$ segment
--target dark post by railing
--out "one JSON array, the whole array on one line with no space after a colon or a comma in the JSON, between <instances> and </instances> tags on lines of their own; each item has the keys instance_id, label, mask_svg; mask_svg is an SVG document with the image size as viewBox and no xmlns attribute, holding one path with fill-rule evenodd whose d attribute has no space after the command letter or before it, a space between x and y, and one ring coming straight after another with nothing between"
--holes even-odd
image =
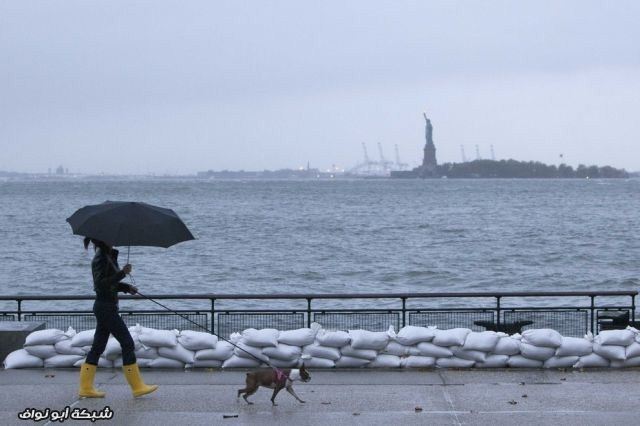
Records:
<instances>
[{"instance_id":1,"label":"dark post by railing","mask_svg":"<svg viewBox=\"0 0 640 426\"><path fill-rule=\"evenodd\" d=\"M496 321L497 328L498 330L500 329L501 321L501 305L500 307L501 296L496 296L496 316L497 314Z\"/></svg>"},{"instance_id":2,"label":"dark post by railing","mask_svg":"<svg viewBox=\"0 0 640 426\"><path fill-rule=\"evenodd\" d=\"M22 300L21 299L17 299L18 308L17 311L18 321L21 321L21 313L22 315L21 304Z\"/></svg>"},{"instance_id":3,"label":"dark post by railing","mask_svg":"<svg viewBox=\"0 0 640 426\"><path fill-rule=\"evenodd\" d=\"M406 297L402 297L402 327L405 327L406 325Z\"/></svg>"},{"instance_id":4,"label":"dark post by railing","mask_svg":"<svg viewBox=\"0 0 640 426\"><path fill-rule=\"evenodd\" d=\"M215 298L212 298L210 299L211 305L210 313L211 317L211 326L210 330L214 330L215 320Z\"/></svg>"},{"instance_id":5,"label":"dark post by railing","mask_svg":"<svg viewBox=\"0 0 640 426\"><path fill-rule=\"evenodd\" d=\"M312 310L311 309L311 298L307 298L307 327L310 327L311 325Z\"/></svg>"},{"instance_id":6,"label":"dark post by railing","mask_svg":"<svg viewBox=\"0 0 640 426\"><path fill-rule=\"evenodd\" d=\"M590 295L590 302L591 300L590 309L591 325L590 329L593 334L595 334L595 295Z\"/></svg>"}]
</instances>

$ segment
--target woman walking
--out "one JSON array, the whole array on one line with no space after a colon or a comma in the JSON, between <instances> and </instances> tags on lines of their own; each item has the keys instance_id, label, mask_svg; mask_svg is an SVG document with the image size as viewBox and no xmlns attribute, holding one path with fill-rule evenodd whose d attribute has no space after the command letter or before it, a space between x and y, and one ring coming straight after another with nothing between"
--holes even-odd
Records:
<instances>
[{"instance_id":1,"label":"woman walking","mask_svg":"<svg viewBox=\"0 0 640 426\"><path fill-rule=\"evenodd\" d=\"M94 388L94 379L100 355L104 352L110 334L114 336L122 348L123 368L124 374L135 398L156 391L158 385L147 385L143 382L136 360L134 342L124 322L118 312L118 291L133 294L137 293L137 287L120 282L131 272L131 265L127 264L120 270L117 263L118 251L102 241L86 237L83 242L86 250L91 242L94 246L95 255L92 261L92 272L96 298L93 309L97 322L93 343L84 363L81 367L79 391L79 397L96 398L104 397L105 393Z\"/></svg>"}]
</instances>

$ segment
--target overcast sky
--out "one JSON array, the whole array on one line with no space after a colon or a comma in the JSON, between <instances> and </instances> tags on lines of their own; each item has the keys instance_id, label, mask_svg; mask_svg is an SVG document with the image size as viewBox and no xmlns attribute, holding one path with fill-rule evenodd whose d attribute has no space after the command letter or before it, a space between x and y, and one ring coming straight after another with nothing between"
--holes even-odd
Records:
<instances>
[{"instance_id":1,"label":"overcast sky","mask_svg":"<svg viewBox=\"0 0 640 426\"><path fill-rule=\"evenodd\" d=\"M464 144L468 158L475 158L475 144L486 159L493 144L496 157L558 163L561 152L568 164L607 164L639 171L640 165L640 1L371 1L121 1L48 1L0 0L0 170L42 172L62 164L72 172L187 173L210 169L258 169L306 166L325 168L335 165L348 168L362 161L362 141L368 144L370 157L378 158L377 142L392 160L396 143L403 161L418 164L424 142L424 110L433 122L438 162L461 161L460 146Z\"/></svg>"}]
</instances>

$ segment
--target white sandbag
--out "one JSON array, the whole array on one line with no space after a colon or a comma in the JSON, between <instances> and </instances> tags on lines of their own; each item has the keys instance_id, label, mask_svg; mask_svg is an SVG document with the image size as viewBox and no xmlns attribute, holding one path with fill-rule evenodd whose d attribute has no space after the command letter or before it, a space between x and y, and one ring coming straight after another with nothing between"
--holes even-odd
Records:
<instances>
[{"instance_id":1,"label":"white sandbag","mask_svg":"<svg viewBox=\"0 0 640 426\"><path fill-rule=\"evenodd\" d=\"M522 332L522 341L531 345L541 347L549 347L558 348L562 343L562 336L556 330L550 329L530 329Z\"/></svg>"},{"instance_id":2,"label":"white sandbag","mask_svg":"<svg viewBox=\"0 0 640 426\"><path fill-rule=\"evenodd\" d=\"M245 358L234 355L225 361L222 366L223 369L230 368L254 368L260 366L260 362L252 358Z\"/></svg>"},{"instance_id":3,"label":"white sandbag","mask_svg":"<svg viewBox=\"0 0 640 426\"><path fill-rule=\"evenodd\" d=\"M281 331L277 339L278 342L288 345L301 347L307 345L311 344L315 341L316 331L310 328L302 328L300 329Z\"/></svg>"},{"instance_id":4,"label":"white sandbag","mask_svg":"<svg viewBox=\"0 0 640 426\"><path fill-rule=\"evenodd\" d=\"M607 345L628 346L633 342L636 334L632 331L628 329L622 330L608 330L602 331L597 335L595 339L595 343L602 345Z\"/></svg>"},{"instance_id":5,"label":"white sandbag","mask_svg":"<svg viewBox=\"0 0 640 426\"><path fill-rule=\"evenodd\" d=\"M472 368L476 361L463 359L456 357L449 357L447 358L438 358L436 361L436 366L443 368Z\"/></svg>"},{"instance_id":6,"label":"white sandbag","mask_svg":"<svg viewBox=\"0 0 640 426\"><path fill-rule=\"evenodd\" d=\"M350 338L348 333L344 331L327 331L322 329L317 332L316 337L316 342L323 346L339 348L348 345L350 342Z\"/></svg>"},{"instance_id":7,"label":"white sandbag","mask_svg":"<svg viewBox=\"0 0 640 426\"><path fill-rule=\"evenodd\" d=\"M342 356L352 357L357 358L364 359L369 361L375 359L378 354L376 350L370 349L356 349L351 346L346 346L340 349L340 351Z\"/></svg>"},{"instance_id":8,"label":"white sandbag","mask_svg":"<svg viewBox=\"0 0 640 426\"><path fill-rule=\"evenodd\" d=\"M487 356L484 362L476 362L475 367L478 368L504 368L508 366L509 355L498 355L494 354Z\"/></svg>"},{"instance_id":9,"label":"white sandbag","mask_svg":"<svg viewBox=\"0 0 640 426\"><path fill-rule=\"evenodd\" d=\"M465 347L451 347L454 356L463 359L470 360L478 362L485 362L487 355L487 353L482 351L476 350L468 350L462 349Z\"/></svg>"},{"instance_id":10,"label":"white sandbag","mask_svg":"<svg viewBox=\"0 0 640 426\"><path fill-rule=\"evenodd\" d=\"M270 360L276 359L285 361L298 360L302 353L302 349L301 347L280 343L275 347L266 347L262 349L262 354L268 356Z\"/></svg>"},{"instance_id":11,"label":"white sandbag","mask_svg":"<svg viewBox=\"0 0 640 426\"><path fill-rule=\"evenodd\" d=\"M510 356L512 355L516 355L520 353L520 340L514 338L509 336L504 336L499 339L495 347L491 352L495 355L506 355Z\"/></svg>"},{"instance_id":12,"label":"white sandbag","mask_svg":"<svg viewBox=\"0 0 640 426\"><path fill-rule=\"evenodd\" d=\"M95 329L80 331L71 338L71 346L78 347L91 346L93 342L95 332Z\"/></svg>"},{"instance_id":13,"label":"white sandbag","mask_svg":"<svg viewBox=\"0 0 640 426\"><path fill-rule=\"evenodd\" d=\"M626 360L626 351L624 346L610 345L602 345L594 341L593 348L593 352L611 361L615 360L622 361Z\"/></svg>"},{"instance_id":14,"label":"white sandbag","mask_svg":"<svg viewBox=\"0 0 640 426\"><path fill-rule=\"evenodd\" d=\"M146 346L157 347L171 347L176 346L177 342L178 330L159 330L148 328L143 328L141 332L138 335L139 341Z\"/></svg>"},{"instance_id":15,"label":"white sandbag","mask_svg":"<svg viewBox=\"0 0 640 426\"><path fill-rule=\"evenodd\" d=\"M55 356L48 358L44 360L44 368L69 368L73 367L75 363L84 359L84 356L74 355L55 355Z\"/></svg>"},{"instance_id":16,"label":"white sandbag","mask_svg":"<svg viewBox=\"0 0 640 426\"><path fill-rule=\"evenodd\" d=\"M554 356L556 352L556 349L551 347L536 346L526 343L522 342L520 345L520 351L521 355L527 358L541 361L545 361Z\"/></svg>"},{"instance_id":17,"label":"white sandbag","mask_svg":"<svg viewBox=\"0 0 640 426\"><path fill-rule=\"evenodd\" d=\"M158 357L159 356L157 348L142 346L139 349L135 351L135 354L136 358L141 359L139 358L148 359L154 359Z\"/></svg>"},{"instance_id":18,"label":"white sandbag","mask_svg":"<svg viewBox=\"0 0 640 426\"><path fill-rule=\"evenodd\" d=\"M33 368L43 367L43 359L36 356L31 355L24 349L19 349L8 354L3 363L5 369Z\"/></svg>"},{"instance_id":19,"label":"white sandbag","mask_svg":"<svg viewBox=\"0 0 640 426\"><path fill-rule=\"evenodd\" d=\"M389 331L385 332L373 332L365 330L349 330L349 334L351 341L351 347L355 349L363 349L380 350L386 347L392 335L396 335L393 332L393 327L390 327Z\"/></svg>"},{"instance_id":20,"label":"white sandbag","mask_svg":"<svg viewBox=\"0 0 640 426\"><path fill-rule=\"evenodd\" d=\"M622 367L640 367L640 356L636 356L636 357L629 358L623 361L612 361L610 366L614 366L614 362L617 363L622 363Z\"/></svg>"},{"instance_id":21,"label":"white sandbag","mask_svg":"<svg viewBox=\"0 0 640 426\"><path fill-rule=\"evenodd\" d=\"M178 339L178 343L188 350L196 351L206 349L214 349L218 340L217 336L209 333L189 330L184 330L180 332Z\"/></svg>"},{"instance_id":22,"label":"white sandbag","mask_svg":"<svg viewBox=\"0 0 640 426\"><path fill-rule=\"evenodd\" d=\"M330 360L334 361L340 358L341 354L339 349L334 347L329 347L321 345L317 343L313 343L313 344L305 346L302 353L310 356L314 358L321 358Z\"/></svg>"},{"instance_id":23,"label":"white sandbag","mask_svg":"<svg viewBox=\"0 0 640 426\"><path fill-rule=\"evenodd\" d=\"M185 363L175 359L160 357L154 359L149 361L148 368L177 368L179 369L184 368Z\"/></svg>"},{"instance_id":24,"label":"white sandbag","mask_svg":"<svg viewBox=\"0 0 640 426\"><path fill-rule=\"evenodd\" d=\"M306 367L311 368L334 368L335 364L334 360L332 360L325 358L317 358L313 357L304 361Z\"/></svg>"},{"instance_id":25,"label":"white sandbag","mask_svg":"<svg viewBox=\"0 0 640 426\"><path fill-rule=\"evenodd\" d=\"M262 347L255 347L247 345L244 341L240 341L234 349L233 354L242 358L253 359L258 359L264 362L268 362L268 357L262 354Z\"/></svg>"},{"instance_id":26,"label":"white sandbag","mask_svg":"<svg viewBox=\"0 0 640 426\"><path fill-rule=\"evenodd\" d=\"M98 367L101 368L112 368L113 366L113 361L110 361L102 357L101 356L98 360ZM85 362L85 358L82 358L74 363L73 367L79 367Z\"/></svg>"},{"instance_id":27,"label":"white sandbag","mask_svg":"<svg viewBox=\"0 0 640 426\"><path fill-rule=\"evenodd\" d=\"M371 363L367 364L367 368L399 368L401 363L399 356L385 354L381 354L376 357Z\"/></svg>"},{"instance_id":28,"label":"white sandbag","mask_svg":"<svg viewBox=\"0 0 640 426\"><path fill-rule=\"evenodd\" d=\"M596 353L592 353L585 356L581 356L573 367L576 368L587 368L608 367L611 361L601 356Z\"/></svg>"},{"instance_id":29,"label":"white sandbag","mask_svg":"<svg viewBox=\"0 0 640 426\"><path fill-rule=\"evenodd\" d=\"M593 349L593 345L592 341L584 338L568 337L563 337L561 346L557 348L555 355L560 357L569 356L584 356L592 353Z\"/></svg>"},{"instance_id":30,"label":"white sandbag","mask_svg":"<svg viewBox=\"0 0 640 426\"><path fill-rule=\"evenodd\" d=\"M104 357L108 360L113 361L117 358L122 355L122 350L120 345L118 341L112 336L108 340L104 351L102 355L100 355Z\"/></svg>"},{"instance_id":31,"label":"white sandbag","mask_svg":"<svg viewBox=\"0 0 640 426\"><path fill-rule=\"evenodd\" d=\"M546 368L571 368L579 360L579 356L555 356L550 358L545 361L543 367Z\"/></svg>"},{"instance_id":32,"label":"white sandbag","mask_svg":"<svg viewBox=\"0 0 640 426\"><path fill-rule=\"evenodd\" d=\"M452 328L454 329L442 330L436 329L434 338L432 342L433 344L444 347L455 346L460 346L464 345L467 336L472 330L465 328Z\"/></svg>"},{"instance_id":33,"label":"white sandbag","mask_svg":"<svg viewBox=\"0 0 640 426\"><path fill-rule=\"evenodd\" d=\"M154 330L151 328L142 326L138 323L137 322L135 326L130 326L128 329L131 334L139 334L149 330Z\"/></svg>"},{"instance_id":34,"label":"white sandbag","mask_svg":"<svg viewBox=\"0 0 640 426\"><path fill-rule=\"evenodd\" d=\"M62 340L54 345L55 350L58 354L67 355L75 355L86 356L87 352L81 347L76 347L72 346L72 342L71 339Z\"/></svg>"},{"instance_id":35,"label":"white sandbag","mask_svg":"<svg viewBox=\"0 0 640 426\"><path fill-rule=\"evenodd\" d=\"M149 368L151 363L152 359L144 358L139 358L141 359L137 359L136 363L137 363L139 368ZM116 358L113 362L113 368L122 368L123 366L123 361L122 357L118 357L120 358Z\"/></svg>"},{"instance_id":36,"label":"white sandbag","mask_svg":"<svg viewBox=\"0 0 640 426\"><path fill-rule=\"evenodd\" d=\"M195 360L193 364L191 364L191 367L196 368L218 368L222 367L223 361L217 360Z\"/></svg>"},{"instance_id":37,"label":"white sandbag","mask_svg":"<svg viewBox=\"0 0 640 426\"><path fill-rule=\"evenodd\" d=\"M406 346L395 341L390 341L385 348L381 350L381 353L399 356L420 355L419 349L415 346Z\"/></svg>"},{"instance_id":38,"label":"white sandbag","mask_svg":"<svg viewBox=\"0 0 640 426\"><path fill-rule=\"evenodd\" d=\"M298 366L299 360L297 359L288 360L274 359L270 359L269 362L272 366L279 368L293 368Z\"/></svg>"},{"instance_id":39,"label":"white sandbag","mask_svg":"<svg viewBox=\"0 0 640 426\"><path fill-rule=\"evenodd\" d=\"M472 332L467 335L466 339L462 348L465 350L470 350L486 352L492 352L495 348L497 344L500 339L496 332L490 331L486 331L482 332Z\"/></svg>"},{"instance_id":40,"label":"white sandbag","mask_svg":"<svg viewBox=\"0 0 640 426\"><path fill-rule=\"evenodd\" d=\"M243 330L242 335L244 343L250 346L257 347L276 347L278 343L278 337L280 332L275 329L262 329L258 330L253 328Z\"/></svg>"},{"instance_id":41,"label":"white sandbag","mask_svg":"<svg viewBox=\"0 0 640 426\"><path fill-rule=\"evenodd\" d=\"M420 342L417 346L421 356L431 357L438 358L443 358L453 356L453 352L448 348L438 346L432 343L426 342Z\"/></svg>"},{"instance_id":42,"label":"white sandbag","mask_svg":"<svg viewBox=\"0 0 640 426\"><path fill-rule=\"evenodd\" d=\"M240 341L242 340L242 334L237 332L234 332L230 334L228 341L234 344L236 344Z\"/></svg>"},{"instance_id":43,"label":"white sandbag","mask_svg":"<svg viewBox=\"0 0 640 426\"><path fill-rule=\"evenodd\" d=\"M507 366L514 368L541 368L543 365L543 361L531 359L524 357L520 355L513 355L515 356L510 356L507 362Z\"/></svg>"},{"instance_id":44,"label":"white sandbag","mask_svg":"<svg viewBox=\"0 0 640 426\"><path fill-rule=\"evenodd\" d=\"M436 327L427 327L409 326L405 326L397 333L396 340L399 343L406 346L410 346L415 345L422 342L428 342L432 341L435 336L435 331Z\"/></svg>"},{"instance_id":45,"label":"white sandbag","mask_svg":"<svg viewBox=\"0 0 640 426\"><path fill-rule=\"evenodd\" d=\"M65 339L69 339L62 330L56 329L46 329L32 332L26 337L24 345L26 346L47 345L53 345L58 342Z\"/></svg>"},{"instance_id":46,"label":"white sandbag","mask_svg":"<svg viewBox=\"0 0 640 426\"><path fill-rule=\"evenodd\" d=\"M339 368L355 368L364 367L372 361L366 359L353 357L349 356L342 356L335 362L335 366Z\"/></svg>"},{"instance_id":47,"label":"white sandbag","mask_svg":"<svg viewBox=\"0 0 640 426\"><path fill-rule=\"evenodd\" d=\"M194 363L195 352L185 348L181 345L178 344L173 347L162 347L158 348L159 357L162 357L177 360L185 364L188 363Z\"/></svg>"},{"instance_id":48,"label":"white sandbag","mask_svg":"<svg viewBox=\"0 0 640 426\"><path fill-rule=\"evenodd\" d=\"M217 360L224 361L228 359L233 355L234 347L230 343L223 341L219 341L214 349L206 349L195 352L195 360Z\"/></svg>"},{"instance_id":49,"label":"white sandbag","mask_svg":"<svg viewBox=\"0 0 640 426\"><path fill-rule=\"evenodd\" d=\"M639 357L640 357L640 344L634 341L633 343L625 348L625 357L627 360L632 358Z\"/></svg>"},{"instance_id":50,"label":"white sandbag","mask_svg":"<svg viewBox=\"0 0 640 426\"><path fill-rule=\"evenodd\" d=\"M435 366L436 360L434 357L420 356L416 356L412 355L401 359L401 367L406 368L431 368Z\"/></svg>"},{"instance_id":51,"label":"white sandbag","mask_svg":"<svg viewBox=\"0 0 640 426\"><path fill-rule=\"evenodd\" d=\"M31 355L44 359L52 357L58 354L53 344L44 344L40 345L29 346L25 345L23 348Z\"/></svg>"}]
</instances>

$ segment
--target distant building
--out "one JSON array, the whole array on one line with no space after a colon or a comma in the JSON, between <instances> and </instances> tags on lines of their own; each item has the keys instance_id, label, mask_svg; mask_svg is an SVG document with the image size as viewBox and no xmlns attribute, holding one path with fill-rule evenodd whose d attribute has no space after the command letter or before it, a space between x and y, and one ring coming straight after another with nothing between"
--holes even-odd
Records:
<instances>
[{"instance_id":1,"label":"distant building","mask_svg":"<svg viewBox=\"0 0 640 426\"><path fill-rule=\"evenodd\" d=\"M62 165L61 165L56 168L56 173L57 175L61 175L65 174L65 170Z\"/></svg>"}]
</instances>

